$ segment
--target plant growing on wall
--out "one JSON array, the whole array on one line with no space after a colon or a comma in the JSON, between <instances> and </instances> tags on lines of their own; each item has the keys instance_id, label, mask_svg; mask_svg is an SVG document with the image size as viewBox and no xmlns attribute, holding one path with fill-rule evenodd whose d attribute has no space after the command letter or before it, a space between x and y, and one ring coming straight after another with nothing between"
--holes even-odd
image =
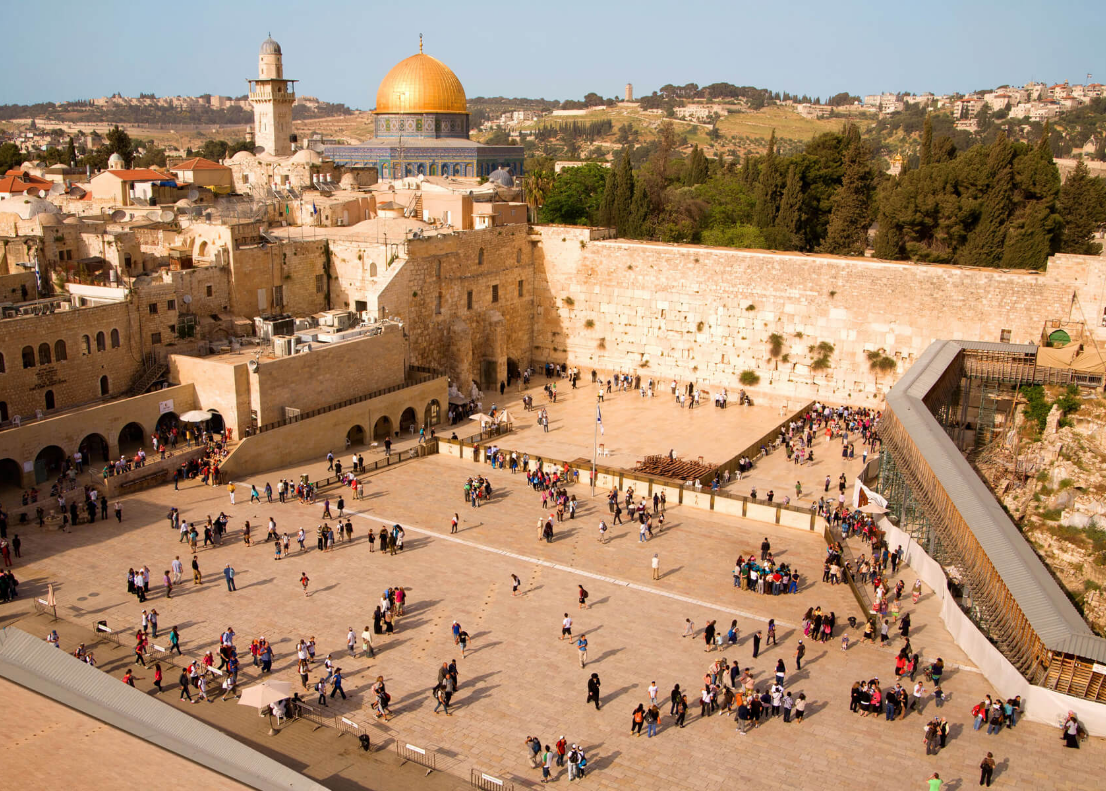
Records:
<instances>
[{"instance_id":1,"label":"plant growing on wall","mask_svg":"<svg viewBox=\"0 0 1106 791\"><path fill-rule=\"evenodd\" d=\"M594 320L589 318L590 319L585 320L584 325L588 330L594 328L595 324Z\"/></svg>"},{"instance_id":2,"label":"plant growing on wall","mask_svg":"<svg viewBox=\"0 0 1106 791\"><path fill-rule=\"evenodd\" d=\"M745 307L745 310L751 312L756 310L756 305L751 303Z\"/></svg>"},{"instance_id":3,"label":"plant growing on wall","mask_svg":"<svg viewBox=\"0 0 1106 791\"><path fill-rule=\"evenodd\" d=\"M779 359L783 352L784 339L782 335L778 333L773 333L768 337L769 351L772 358Z\"/></svg>"},{"instance_id":4,"label":"plant growing on wall","mask_svg":"<svg viewBox=\"0 0 1106 791\"><path fill-rule=\"evenodd\" d=\"M745 369L740 375L739 380L742 385L747 386L756 386L760 381L760 376L753 370Z\"/></svg>"},{"instance_id":5,"label":"plant growing on wall","mask_svg":"<svg viewBox=\"0 0 1106 791\"><path fill-rule=\"evenodd\" d=\"M700 321L699 321L696 326L696 331L702 333L705 327L705 326L704 322Z\"/></svg>"},{"instance_id":6,"label":"plant growing on wall","mask_svg":"<svg viewBox=\"0 0 1106 791\"><path fill-rule=\"evenodd\" d=\"M876 380L878 384L880 374L888 374L894 372L897 367L897 363L895 359L885 354L885 350L881 348L877 350L871 350L866 353L870 366L870 370L876 374Z\"/></svg>"},{"instance_id":7,"label":"plant growing on wall","mask_svg":"<svg viewBox=\"0 0 1106 791\"><path fill-rule=\"evenodd\" d=\"M604 336L598 340L597 345L597 349L604 350L606 349L606 340Z\"/></svg>"},{"instance_id":8,"label":"plant growing on wall","mask_svg":"<svg viewBox=\"0 0 1106 791\"><path fill-rule=\"evenodd\" d=\"M574 300L571 296L567 296L563 298L563 302L566 306L571 307L575 306Z\"/></svg>"}]
</instances>

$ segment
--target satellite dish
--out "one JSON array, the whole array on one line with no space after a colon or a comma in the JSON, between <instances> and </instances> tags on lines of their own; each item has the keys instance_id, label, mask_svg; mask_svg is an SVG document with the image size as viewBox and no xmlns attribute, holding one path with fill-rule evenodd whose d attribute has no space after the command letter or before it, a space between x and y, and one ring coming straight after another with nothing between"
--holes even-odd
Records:
<instances>
[{"instance_id":1,"label":"satellite dish","mask_svg":"<svg viewBox=\"0 0 1106 791\"><path fill-rule=\"evenodd\" d=\"M60 195L66 191L64 184L57 182L52 185L48 193L53 196Z\"/></svg>"},{"instance_id":2,"label":"satellite dish","mask_svg":"<svg viewBox=\"0 0 1106 791\"><path fill-rule=\"evenodd\" d=\"M175 216L173 212L169 210L163 210L160 214L160 220L163 222L171 222Z\"/></svg>"},{"instance_id":3,"label":"satellite dish","mask_svg":"<svg viewBox=\"0 0 1106 791\"><path fill-rule=\"evenodd\" d=\"M160 220L160 212L156 211L152 211L145 214L146 218L156 222Z\"/></svg>"},{"instance_id":4,"label":"satellite dish","mask_svg":"<svg viewBox=\"0 0 1106 791\"><path fill-rule=\"evenodd\" d=\"M86 193L80 186L74 185L69 188L68 193L71 197L78 198L82 198Z\"/></svg>"},{"instance_id":5,"label":"satellite dish","mask_svg":"<svg viewBox=\"0 0 1106 791\"><path fill-rule=\"evenodd\" d=\"M192 201L197 200L200 196L199 190L194 188L189 190L188 195L188 199Z\"/></svg>"},{"instance_id":6,"label":"satellite dish","mask_svg":"<svg viewBox=\"0 0 1106 791\"><path fill-rule=\"evenodd\" d=\"M191 295L186 294L182 296L182 300L185 304L189 304L193 301Z\"/></svg>"},{"instance_id":7,"label":"satellite dish","mask_svg":"<svg viewBox=\"0 0 1106 791\"><path fill-rule=\"evenodd\" d=\"M48 193L45 191L46 190L40 189L36 191L39 198L46 198Z\"/></svg>"},{"instance_id":8,"label":"satellite dish","mask_svg":"<svg viewBox=\"0 0 1106 791\"><path fill-rule=\"evenodd\" d=\"M127 213L123 210L119 209L112 212L110 219L114 222L121 222L126 219Z\"/></svg>"},{"instance_id":9,"label":"satellite dish","mask_svg":"<svg viewBox=\"0 0 1106 791\"><path fill-rule=\"evenodd\" d=\"M259 364L257 360L249 360L248 363L248 367L251 373L257 373L259 368Z\"/></svg>"}]
</instances>

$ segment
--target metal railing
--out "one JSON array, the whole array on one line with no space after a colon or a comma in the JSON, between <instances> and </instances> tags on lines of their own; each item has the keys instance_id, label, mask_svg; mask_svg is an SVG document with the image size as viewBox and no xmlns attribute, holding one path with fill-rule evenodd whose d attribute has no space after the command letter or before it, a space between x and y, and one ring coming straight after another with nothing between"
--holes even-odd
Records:
<instances>
[{"instance_id":1,"label":"metal railing","mask_svg":"<svg viewBox=\"0 0 1106 791\"><path fill-rule=\"evenodd\" d=\"M416 763L432 771L436 769L436 752L433 748L420 746L408 743L401 739L397 739L395 743L397 754L402 761Z\"/></svg>"},{"instance_id":2,"label":"metal railing","mask_svg":"<svg viewBox=\"0 0 1106 791\"><path fill-rule=\"evenodd\" d=\"M499 778L475 768L470 769L470 786L479 791L513 791L514 785Z\"/></svg>"}]
</instances>

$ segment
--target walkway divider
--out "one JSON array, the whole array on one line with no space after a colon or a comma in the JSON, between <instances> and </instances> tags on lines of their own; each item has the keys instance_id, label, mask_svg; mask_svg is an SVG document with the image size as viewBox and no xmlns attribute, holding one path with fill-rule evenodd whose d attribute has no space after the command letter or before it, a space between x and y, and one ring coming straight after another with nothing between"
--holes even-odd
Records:
<instances>
[{"instance_id":1,"label":"walkway divider","mask_svg":"<svg viewBox=\"0 0 1106 791\"><path fill-rule=\"evenodd\" d=\"M396 752L402 761L416 763L427 768L427 776L432 771L436 769L436 751L432 748L419 746L408 743L400 739L396 739Z\"/></svg>"},{"instance_id":2,"label":"walkway divider","mask_svg":"<svg viewBox=\"0 0 1106 791\"><path fill-rule=\"evenodd\" d=\"M473 767L470 771L470 786L479 791L513 791L514 787L513 783L507 783L503 779L495 777Z\"/></svg>"}]
</instances>

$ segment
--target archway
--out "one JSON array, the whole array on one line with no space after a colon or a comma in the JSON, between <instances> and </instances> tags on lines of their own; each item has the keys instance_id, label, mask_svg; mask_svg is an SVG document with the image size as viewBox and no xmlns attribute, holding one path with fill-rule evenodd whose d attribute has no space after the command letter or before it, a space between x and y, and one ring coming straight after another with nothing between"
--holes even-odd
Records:
<instances>
[{"instance_id":1,"label":"archway","mask_svg":"<svg viewBox=\"0 0 1106 791\"><path fill-rule=\"evenodd\" d=\"M508 357L507 360L507 385L510 386L511 382L520 378L520 372L518 364L514 358Z\"/></svg>"},{"instance_id":2,"label":"archway","mask_svg":"<svg viewBox=\"0 0 1106 791\"><path fill-rule=\"evenodd\" d=\"M135 454L141 448L145 445L146 432L142 426L136 422L132 422L125 425L119 434L118 438L120 453L125 456L130 456Z\"/></svg>"},{"instance_id":3,"label":"archway","mask_svg":"<svg viewBox=\"0 0 1106 791\"><path fill-rule=\"evenodd\" d=\"M0 495L6 502L16 502L15 495L22 490L22 474L21 465L12 458L0 459Z\"/></svg>"},{"instance_id":4,"label":"archway","mask_svg":"<svg viewBox=\"0 0 1106 791\"><path fill-rule=\"evenodd\" d=\"M401 432L408 432L414 434L418 427L417 413L413 407L408 407L401 413L399 425Z\"/></svg>"},{"instance_id":5,"label":"archway","mask_svg":"<svg viewBox=\"0 0 1106 791\"><path fill-rule=\"evenodd\" d=\"M101 435L97 433L92 433L84 438L78 445L78 449L82 455L82 461L88 465L103 463L108 461L109 446L105 438Z\"/></svg>"},{"instance_id":6,"label":"archway","mask_svg":"<svg viewBox=\"0 0 1106 791\"><path fill-rule=\"evenodd\" d=\"M46 390L44 396L45 409L48 411L56 408L56 404L55 395L53 390Z\"/></svg>"},{"instance_id":7,"label":"archway","mask_svg":"<svg viewBox=\"0 0 1106 791\"><path fill-rule=\"evenodd\" d=\"M348 430L346 437L350 444L350 446L359 446L365 444L365 429L360 425L355 425Z\"/></svg>"},{"instance_id":8,"label":"archway","mask_svg":"<svg viewBox=\"0 0 1106 791\"><path fill-rule=\"evenodd\" d=\"M179 422L179 417L175 412L169 411L160 416L155 427L155 433L167 437L173 428L178 426Z\"/></svg>"},{"instance_id":9,"label":"archway","mask_svg":"<svg viewBox=\"0 0 1106 791\"><path fill-rule=\"evenodd\" d=\"M51 445L42 449L38 454L34 463L35 479L36 483L41 483L55 479L61 475L66 457L65 453L59 446Z\"/></svg>"},{"instance_id":10,"label":"archway","mask_svg":"<svg viewBox=\"0 0 1106 791\"><path fill-rule=\"evenodd\" d=\"M100 395L103 396L108 396L110 391L109 378L105 375L101 376L99 381Z\"/></svg>"},{"instance_id":11,"label":"archway","mask_svg":"<svg viewBox=\"0 0 1106 791\"><path fill-rule=\"evenodd\" d=\"M209 411L212 415L208 422L208 428L210 432L220 434L224 433L225 427L224 421L218 410L213 409L209 409Z\"/></svg>"},{"instance_id":12,"label":"archway","mask_svg":"<svg viewBox=\"0 0 1106 791\"><path fill-rule=\"evenodd\" d=\"M441 421L441 409L440 402L436 399L432 399L426 406L424 416L424 425L428 427L438 425Z\"/></svg>"},{"instance_id":13,"label":"archway","mask_svg":"<svg viewBox=\"0 0 1106 791\"><path fill-rule=\"evenodd\" d=\"M377 441L382 441L392 435L392 422L388 416L382 416L375 422L373 430L373 439Z\"/></svg>"}]
</instances>

